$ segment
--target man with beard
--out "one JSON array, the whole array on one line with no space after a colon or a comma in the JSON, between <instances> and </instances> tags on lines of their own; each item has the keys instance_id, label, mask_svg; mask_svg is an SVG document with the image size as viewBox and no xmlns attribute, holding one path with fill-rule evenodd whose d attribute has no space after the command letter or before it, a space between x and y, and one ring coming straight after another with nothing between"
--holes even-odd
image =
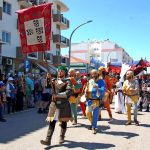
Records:
<instances>
[{"instance_id":1,"label":"man with beard","mask_svg":"<svg viewBox=\"0 0 150 150\"><path fill-rule=\"evenodd\" d=\"M125 95L125 99L127 112L127 116L128 120L126 124L124 125L131 125L131 107L133 103L134 117L134 121L137 126L139 125L139 122L137 120L138 108L137 104L139 97L139 86L138 82L134 79L134 75L133 71L127 71L126 75L126 79L123 84L123 89L122 87L123 92Z\"/></svg>"},{"instance_id":2,"label":"man with beard","mask_svg":"<svg viewBox=\"0 0 150 150\"><path fill-rule=\"evenodd\" d=\"M87 117L90 122L91 125L90 126L89 130L93 130L93 134L96 134L97 132L97 123L99 115L99 110L100 104L104 95L105 91L105 81L102 79L98 79L98 74L97 70L93 69L90 73L91 73L91 79L88 81L87 86L85 90L87 100L86 103L87 107L86 108Z\"/></svg>"},{"instance_id":3,"label":"man with beard","mask_svg":"<svg viewBox=\"0 0 150 150\"><path fill-rule=\"evenodd\" d=\"M57 121L59 121L61 122L60 127L61 125L61 130L59 142L60 144L64 143L64 139L67 127L67 123L69 120L72 121L72 118L70 104L68 100L70 96L72 93L72 89L70 80L68 80L65 78L67 74L67 70L66 67L62 66L59 66L58 69L57 79L53 81L53 91L54 89L52 96L52 101L49 107L49 111L48 116L46 120L49 122L49 126L47 134L46 140L41 140L41 144L49 146L50 144L51 146L51 140L55 127Z\"/></svg>"}]
</instances>

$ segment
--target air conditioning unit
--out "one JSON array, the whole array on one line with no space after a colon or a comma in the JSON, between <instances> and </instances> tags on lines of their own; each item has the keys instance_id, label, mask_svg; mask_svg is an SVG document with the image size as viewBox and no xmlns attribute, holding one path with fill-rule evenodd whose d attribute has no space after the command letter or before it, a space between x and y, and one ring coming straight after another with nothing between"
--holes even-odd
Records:
<instances>
[{"instance_id":1,"label":"air conditioning unit","mask_svg":"<svg viewBox=\"0 0 150 150\"><path fill-rule=\"evenodd\" d=\"M13 64L13 60L9 58L6 59L6 64L8 65L12 65Z\"/></svg>"}]
</instances>

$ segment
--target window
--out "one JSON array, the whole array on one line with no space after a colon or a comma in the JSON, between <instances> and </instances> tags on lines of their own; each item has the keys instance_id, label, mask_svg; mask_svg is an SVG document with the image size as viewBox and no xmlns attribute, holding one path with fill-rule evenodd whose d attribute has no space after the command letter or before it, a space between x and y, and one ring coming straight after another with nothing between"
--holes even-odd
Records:
<instances>
[{"instance_id":1,"label":"window","mask_svg":"<svg viewBox=\"0 0 150 150\"><path fill-rule=\"evenodd\" d=\"M37 5L37 0L29 0L33 5ZM27 2L28 2L28 1L27 0ZM40 2L39 1L39 3L40 3Z\"/></svg>"},{"instance_id":2,"label":"window","mask_svg":"<svg viewBox=\"0 0 150 150\"><path fill-rule=\"evenodd\" d=\"M61 14L61 8L58 4L57 7L57 14Z\"/></svg>"},{"instance_id":3,"label":"window","mask_svg":"<svg viewBox=\"0 0 150 150\"><path fill-rule=\"evenodd\" d=\"M99 51L99 48L94 48L94 51Z\"/></svg>"},{"instance_id":4,"label":"window","mask_svg":"<svg viewBox=\"0 0 150 150\"><path fill-rule=\"evenodd\" d=\"M9 4L9 3L4 1L3 4L3 12L7 13L7 14L11 15L11 4Z\"/></svg>"},{"instance_id":5,"label":"window","mask_svg":"<svg viewBox=\"0 0 150 150\"><path fill-rule=\"evenodd\" d=\"M39 4L43 4L44 1L43 0L39 0Z\"/></svg>"},{"instance_id":6,"label":"window","mask_svg":"<svg viewBox=\"0 0 150 150\"><path fill-rule=\"evenodd\" d=\"M10 43L11 41L11 33L3 31L2 32L2 40L3 42Z\"/></svg>"},{"instance_id":7,"label":"window","mask_svg":"<svg viewBox=\"0 0 150 150\"><path fill-rule=\"evenodd\" d=\"M47 53L46 51L45 56L48 62L52 62L52 54L51 53ZM44 54L43 56L43 61L44 59Z\"/></svg>"},{"instance_id":8,"label":"window","mask_svg":"<svg viewBox=\"0 0 150 150\"><path fill-rule=\"evenodd\" d=\"M62 57L61 59L61 63L67 63L67 61L65 57Z\"/></svg>"},{"instance_id":9,"label":"window","mask_svg":"<svg viewBox=\"0 0 150 150\"><path fill-rule=\"evenodd\" d=\"M34 59L38 59L38 53L37 52L33 52L33 53L28 54L28 58Z\"/></svg>"},{"instance_id":10,"label":"window","mask_svg":"<svg viewBox=\"0 0 150 150\"><path fill-rule=\"evenodd\" d=\"M56 51L56 55L59 56L60 56L60 51Z\"/></svg>"}]
</instances>

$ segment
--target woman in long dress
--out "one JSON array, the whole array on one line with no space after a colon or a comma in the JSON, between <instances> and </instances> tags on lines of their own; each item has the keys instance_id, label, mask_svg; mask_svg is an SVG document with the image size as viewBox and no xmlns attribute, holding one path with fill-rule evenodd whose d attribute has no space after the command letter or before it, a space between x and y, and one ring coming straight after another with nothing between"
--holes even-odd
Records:
<instances>
[{"instance_id":1,"label":"woman in long dress","mask_svg":"<svg viewBox=\"0 0 150 150\"><path fill-rule=\"evenodd\" d=\"M125 115L126 112L125 107L124 96L122 92L122 83L120 81L120 76L115 77L117 78L116 86L115 93L117 94L114 95L115 105L115 112L118 113L124 113Z\"/></svg>"}]
</instances>

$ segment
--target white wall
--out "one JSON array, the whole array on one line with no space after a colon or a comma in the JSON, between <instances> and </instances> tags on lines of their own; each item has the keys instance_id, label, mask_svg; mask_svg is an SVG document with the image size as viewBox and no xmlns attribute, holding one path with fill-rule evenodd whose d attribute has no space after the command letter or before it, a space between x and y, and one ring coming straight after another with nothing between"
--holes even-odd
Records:
<instances>
[{"instance_id":1,"label":"white wall","mask_svg":"<svg viewBox=\"0 0 150 150\"><path fill-rule=\"evenodd\" d=\"M91 43L90 48L90 54L91 56L100 57L101 60L101 43L97 42L99 43L96 42L95 43Z\"/></svg>"},{"instance_id":2,"label":"white wall","mask_svg":"<svg viewBox=\"0 0 150 150\"><path fill-rule=\"evenodd\" d=\"M82 43L72 44L71 47L71 51L82 50L88 50L89 48L89 46L87 42L86 43Z\"/></svg>"},{"instance_id":3,"label":"white wall","mask_svg":"<svg viewBox=\"0 0 150 150\"><path fill-rule=\"evenodd\" d=\"M87 42L86 43L82 43L74 44L71 45L71 56L79 58L83 60L89 60L89 46ZM82 51L84 50L88 52L80 53L80 51ZM73 51L79 51L77 53L73 53Z\"/></svg>"},{"instance_id":4,"label":"white wall","mask_svg":"<svg viewBox=\"0 0 150 150\"><path fill-rule=\"evenodd\" d=\"M115 43L112 42L108 40L104 40L106 41L102 41L101 44L101 48L104 49L114 49L115 47Z\"/></svg>"},{"instance_id":5,"label":"white wall","mask_svg":"<svg viewBox=\"0 0 150 150\"><path fill-rule=\"evenodd\" d=\"M107 52L102 52L102 62L111 62L109 61L113 62L117 62L122 63L122 51L105 51Z\"/></svg>"},{"instance_id":6,"label":"white wall","mask_svg":"<svg viewBox=\"0 0 150 150\"><path fill-rule=\"evenodd\" d=\"M5 0L9 3L12 4L12 8L11 15L9 15L3 12L2 20L0 22L0 34L1 34L0 36L2 37L2 31L10 32L11 34L11 43L9 44L2 45L2 56L5 56L15 58L16 56L16 47L20 45L19 37L17 29L17 14L14 12L19 9L18 2L17 0L9 1L11 0Z\"/></svg>"},{"instance_id":7,"label":"white wall","mask_svg":"<svg viewBox=\"0 0 150 150\"><path fill-rule=\"evenodd\" d=\"M0 7L4 6L3 5L3 1L1 0L0 1Z\"/></svg>"}]
</instances>

